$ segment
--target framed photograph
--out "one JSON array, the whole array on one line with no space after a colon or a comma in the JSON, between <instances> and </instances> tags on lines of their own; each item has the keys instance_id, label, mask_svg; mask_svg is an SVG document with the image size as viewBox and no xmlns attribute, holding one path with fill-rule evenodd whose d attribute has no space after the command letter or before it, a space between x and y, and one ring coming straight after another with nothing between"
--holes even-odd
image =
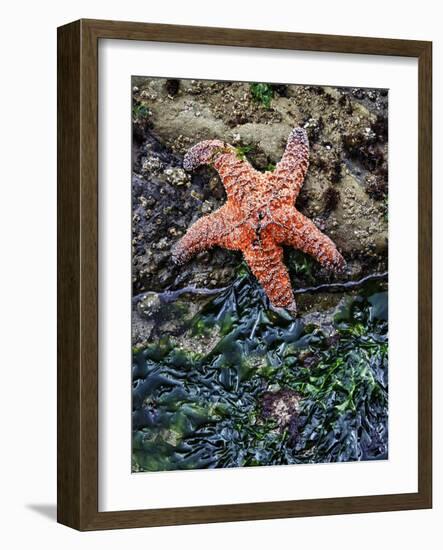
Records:
<instances>
[{"instance_id":1,"label":"framed photograph","mask_svg":"<svg viewBox=\"0 0 443 550\"><path fill-rule=\"evenodd\" d=\"M80 20L58 28L58 522L80 530L88 530L428 508L432 507L431 328L431 282L432 48L430 42L88 20Z\"/></svg>"}]
</instances>

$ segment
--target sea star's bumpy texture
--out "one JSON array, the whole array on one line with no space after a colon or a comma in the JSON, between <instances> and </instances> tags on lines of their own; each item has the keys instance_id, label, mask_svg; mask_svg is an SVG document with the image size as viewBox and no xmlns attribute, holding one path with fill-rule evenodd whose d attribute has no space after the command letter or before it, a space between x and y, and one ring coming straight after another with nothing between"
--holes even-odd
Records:
<instances>
[{"instance_id":1,"label":"sea star's bumpy texture","mask_svg":"<svg viewBox=\"0 0 443 550\"><path fill-rule=\"evenodd\" d=\"M340 272L343 268L345 261L329 237L324 234L307 218L295 209L294 204L303 183L308 167L309 146L305 129L295 128L290 134L284 154L273 172L258 173L246 160L239 158L234 147L219 140L202 141L190 149L184 158L183 167L190 171L203 164L209 164L218 171L227 193L227 201L219 210L196 221L172 250L175 262L183 263L196 253L216 245L229 249L242 251L246 261L265 291L272 305L297 311L288 272L282 260L283 252L282 245L292 246L311 255L326 267Z\"/></svg>"}]
</instances>

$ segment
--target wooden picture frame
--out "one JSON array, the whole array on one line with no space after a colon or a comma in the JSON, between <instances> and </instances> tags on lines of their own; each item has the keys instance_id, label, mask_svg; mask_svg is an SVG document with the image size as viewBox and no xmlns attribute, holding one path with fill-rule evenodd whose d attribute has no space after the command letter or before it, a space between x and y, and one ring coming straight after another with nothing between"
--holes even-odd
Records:
<instances>
[{"instance_id":1,"label":"wooden picture frame","mask_svg":"<svg viewBox=\"0 0 443 550\"><path fill-rule=\"evenodd\" d=\"M58 522L80 530L91 530L278 518L430 508L432 504L432 376L431 372L432 224L431 216L432 196L431 184L432 176L432 43L417 41L184 26L92 20L80 20L58 28ZM98 171L98 43L100 39L114 39L265 48L389 56L418 57L419 77L419 165L418 169L419 257L418 465L418 491L413 493L287 501L110 512L98 512Z\"/></svg>"}]
</instances>

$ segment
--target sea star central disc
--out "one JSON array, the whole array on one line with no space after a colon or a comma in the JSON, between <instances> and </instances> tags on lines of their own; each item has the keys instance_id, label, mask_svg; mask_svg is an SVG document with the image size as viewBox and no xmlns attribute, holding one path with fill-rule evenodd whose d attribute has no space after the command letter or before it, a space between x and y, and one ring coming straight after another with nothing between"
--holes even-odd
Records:
<instances>
[{"instance_id":1,"label":"sea star central disc","mask_svg":"<svg viewBox=\"0 0 443 550\"><path fill-rule=\"evenodd\" d=\"M342 271L345 261L330 238L321 232L313 223L293 206L304 181L308 166L309 146L305 129L295 127L289 136L284 154L274 171L262 173L254 169L247 160L239 158L234 147L219 140L202 141L191 148L185 156L183 165L186 170L194 170L198 165L209 164L218 171L227 194L227 202L218 210L197 220L174 246L172 252L174 260L178 263L184 263L194 254L217 245L227 249L241 251L247 263L266 293L273 306L286 308L294 314L296 306L287 269L283 262L283 245L289 245L311 255L324 266L335 271Z\"/></svg>"}]
</instances>

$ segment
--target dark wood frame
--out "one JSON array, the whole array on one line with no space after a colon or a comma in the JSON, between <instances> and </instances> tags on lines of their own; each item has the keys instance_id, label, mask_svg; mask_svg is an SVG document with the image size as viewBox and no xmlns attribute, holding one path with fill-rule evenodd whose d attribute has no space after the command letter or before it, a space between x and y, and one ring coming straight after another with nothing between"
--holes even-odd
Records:
<instances>
[{"instance_id":1,"label":"dark wood frame","mask_svg":"<svg viewBox=\"0 0 443 550\"><path fill-rule=\"evenodd\" d=\"M432 372L431 368L432 228L431 212L432 200L432 42L307 34L91 20L80 20L58 28L58 522L80 530L90 530L278 518L428 508L432 507ZM413 57L418 58L419 74L419 161L418 174L419 196L419 264L418 489L417 493L256 503L108 512L98 512L98 309L97 305L98 243L97 231L98 193L97 181L98 169L98 40L103 38L268 48Z\"/></svg>"}]
</instances>

